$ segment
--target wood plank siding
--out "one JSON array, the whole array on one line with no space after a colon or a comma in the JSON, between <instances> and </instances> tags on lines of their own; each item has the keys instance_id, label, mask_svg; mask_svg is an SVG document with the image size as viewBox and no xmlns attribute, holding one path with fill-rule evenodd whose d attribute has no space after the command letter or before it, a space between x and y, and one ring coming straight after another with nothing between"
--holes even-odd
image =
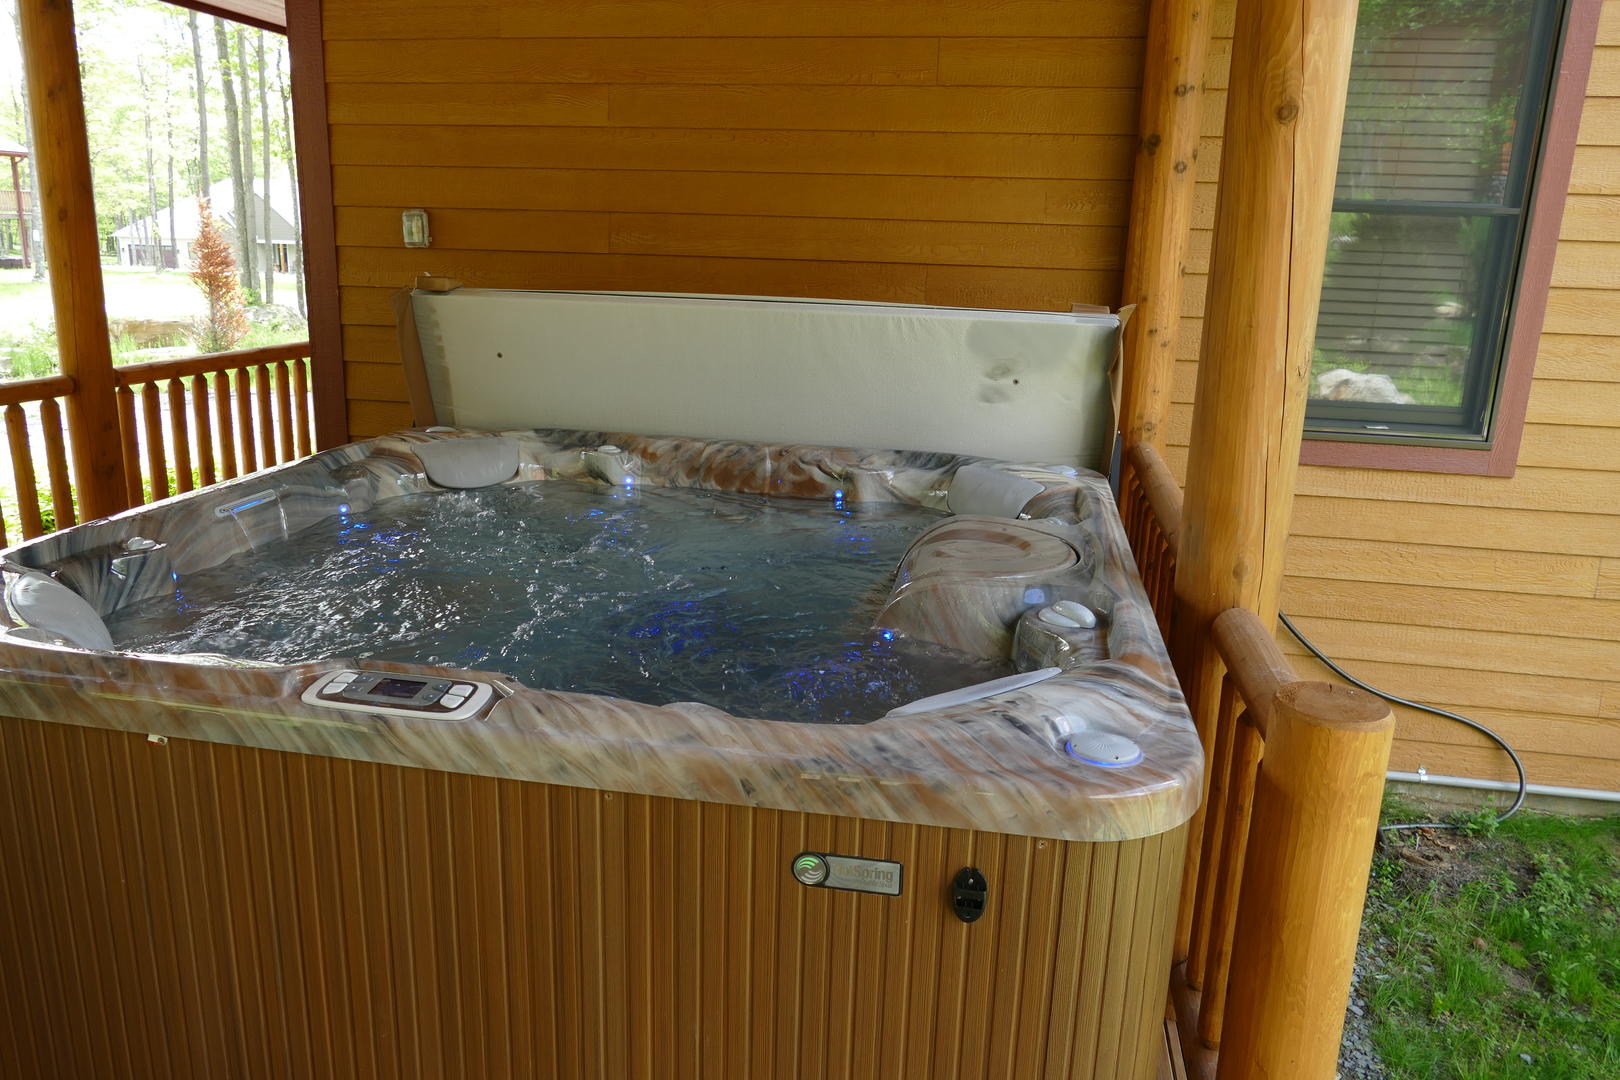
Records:
<instances>
[{"instance_id":1,"label":"wood plank siding","mask_svg":"<svg viewBox=\"0 0 1620 1080\"><path fill-rule=\"evenodd\" d=\"M821 0L621 0L611 3L491 0L444 6L417 0L324 0L323 23L349 432L358 438L409 425L386 296L423 271L491 287L636 288L778 294L1049 309L1119 300L1146 0ZM1306 466L1301 474L1283 609L1357 673L1394 692L1469 712L1498 727L1523 750L1534 782L1620 790L1620 0L1606 2L1516 476L1505 478ZM1200 179L1167 459L1184 470L1218 168L1233 11L1230 0L1215 7ZM1501 755L1455 725L1404 712L1392 767L1510 779ZM409 251L399 244L398 211L417 205L431 211L435 248Z\"/></svg>"},{"instance_id":2,"label":"wood plank siding","mask_svg":"<svg viewBox=\"0 0 1620 1080\"><path fill-rule=\"evenodd\" d=\"M420 0L325 0L323 21L350 428L357 438L409 424L385 297L423 270L494 287L632 288L829 296L877 300L1059 309L1118 301L1147 3L1143 0L943 0L878 4L629 0L603 4L473 2L450 9ZM399 245L399 209L419 206L431 212L434 249L409 251Z\"/></svg>"}]
</instances>

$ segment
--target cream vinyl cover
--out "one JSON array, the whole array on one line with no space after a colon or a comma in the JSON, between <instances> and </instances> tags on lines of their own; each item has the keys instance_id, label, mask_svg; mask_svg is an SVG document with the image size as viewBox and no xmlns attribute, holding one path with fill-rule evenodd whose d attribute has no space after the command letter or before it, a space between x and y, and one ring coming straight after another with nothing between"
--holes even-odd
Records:
<instances>
[{"instance_id":1,"label":"cream vinyl cover","mask_svg":"<svg viewBox=\"0 0 1620 1080\"><path fill-rule=\"evenodd\" d=\"M1116 351L1120 319L1116 315L1009 311L776 298L460 289L445 293L417 291L411 299L434 417L441 424L488 429L547 427L972 454L1005 459L1077 464L1105 471L1114 424L1109 373Z\"/></svg>"}]
</instances>

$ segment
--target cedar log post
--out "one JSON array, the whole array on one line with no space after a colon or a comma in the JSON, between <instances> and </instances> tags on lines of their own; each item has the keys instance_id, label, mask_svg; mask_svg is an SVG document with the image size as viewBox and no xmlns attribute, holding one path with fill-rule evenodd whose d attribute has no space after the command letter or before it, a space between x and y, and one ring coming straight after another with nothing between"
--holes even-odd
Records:
<instances>
[{"instance_id":1,"label":"cedar log post","mask_svg":"<svg viewBox=\"0 0 1620 1080\"><path fill-rule=\"evenodd\" d=\"M1274 695L1256 786L1241 888L1242 908L1235 930L1217 1077L1221 1080L1279 1079L1330 1080L1335 1076L1394 725L1390 707L1373 695L1351 687L1305 681L1288 684Z\"/></svg>"},{"instance_id":2,"label":"cedar log post","mask_svg":"<svg viewBox=\"0 0 1620 1080\"><path fill-rule=\"evenodd\" d=\"M1214 237L1176 577L1172 656L1207 753L1211 751L1222 667L1210 636L1212 620L1233 606L1257 612L1269 630L1274 626L1301 438L1356 16L1357 0L1246 0L1237 11ZM1190 824L1186 881L1196 881L1204 819L1201 811ZM1174 958L1186 957L1192 913L1188 889L1178 921Z\"/></svg>"},{"instance_id":3,"label":"cedar log post","mask_svg":"<svg viewBox=\"0 0 1620 1080\"><path fill-rule=\"evenodd\" d=\"M71 455L81 519L105 516L128 507L102 278L90 163L71 0L19 0L21 40L34 136L35 204L41 215L63 374L73 379L76 387L66 398Z\"/></svg>"},{"instance_id":4,"label":"cedar log post","mask_svg":"<svg viewBox=\"0 0 1620 1080\"><path fill-rule=\"evenodd\" d=\"M1145 46L1146 58L1123 288L1123 304L1137 308L1124 329L1124 362L1121 386L1120 428L1125 449L1143 442L1162 452L1171 398L1177 333L1184 291L1185 260L1190 238L1203 98L1202 89L1210 32L1207 0L1154 0L1150 13Z\"/></svg>"}]
</instances>

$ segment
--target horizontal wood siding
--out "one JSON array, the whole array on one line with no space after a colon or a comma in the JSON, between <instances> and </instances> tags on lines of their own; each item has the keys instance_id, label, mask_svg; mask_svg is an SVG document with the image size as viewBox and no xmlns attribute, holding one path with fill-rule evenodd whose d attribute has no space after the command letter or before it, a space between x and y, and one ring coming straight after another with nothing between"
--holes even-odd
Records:
<instances>
[{"instance_id":1,"label":"horizontal wood siding","mask_svg":"<svg viewBox=\"0 0 1620 1080\"><path fill-rule=\"evenodd\" d=\"M1523 753L1532 783L1620 790L1620 0L1605 1L1517 472L1509 478L1305 466L1300 476L1282 605L1303 631L1356 675L1397 694L1466 713L1496 728ZM1457 724L1400 708L1392 768L1511 780L1514 773L1500 750ZM1197 262L1184 309L1168 460L1184 476L1207 266ZM1212 134L1199 158L1200 177L1213 189L1221 142ZM1279 637L1303 673L1318 678L1325 671L1284 633ZM1233 7L1226 1L1215 11L1216 34L1230 37ZM1224 102L1212 101L1204 129L1218 133ZM1202 216L1197 250L1207 250L1211 216ZM1224 70L1214 70L1209 85L1224 90Z\"/></svg>"},{"instance_id":2,"label":"horizontal wood siding","mask_svg":"<svg viewBox=\"0 0 1620 1080\"><path fill-rule=\"evenodd\" d=\"M355 438L409 425L386 296L424 271L487 287L612 288L775 294L1066 310L1074 303L1118 302L1147 0L939 0L880 4L631 0L610 4L475 2L449 8L419 0L324 0L323 19L349 425ZM398 212L412 206L430 210L435 247L426 251L402 248Z\"/></svg>"}]
</instances>

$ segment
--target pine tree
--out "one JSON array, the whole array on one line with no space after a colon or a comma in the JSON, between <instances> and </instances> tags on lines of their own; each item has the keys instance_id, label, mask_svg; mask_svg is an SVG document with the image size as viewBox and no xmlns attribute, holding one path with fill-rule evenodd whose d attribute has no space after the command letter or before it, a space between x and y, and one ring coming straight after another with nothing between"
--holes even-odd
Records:
<instances>
[{"instance_id":1,"label":"pine tree","mask_svg":"<svg viewBox=\"0 0 1620 1080\"><path fill-rule=\"evenodd\" d=\"M195 265L190 275L202 292L208 304L208 314L194 334L195 342L204 353L215 353L232 349L246 333L248 326L242 294L238 283L236 263L229 242L215 221L208 201L199 199L199 235L194 245Z\"/></svg>"}]
</instances>

